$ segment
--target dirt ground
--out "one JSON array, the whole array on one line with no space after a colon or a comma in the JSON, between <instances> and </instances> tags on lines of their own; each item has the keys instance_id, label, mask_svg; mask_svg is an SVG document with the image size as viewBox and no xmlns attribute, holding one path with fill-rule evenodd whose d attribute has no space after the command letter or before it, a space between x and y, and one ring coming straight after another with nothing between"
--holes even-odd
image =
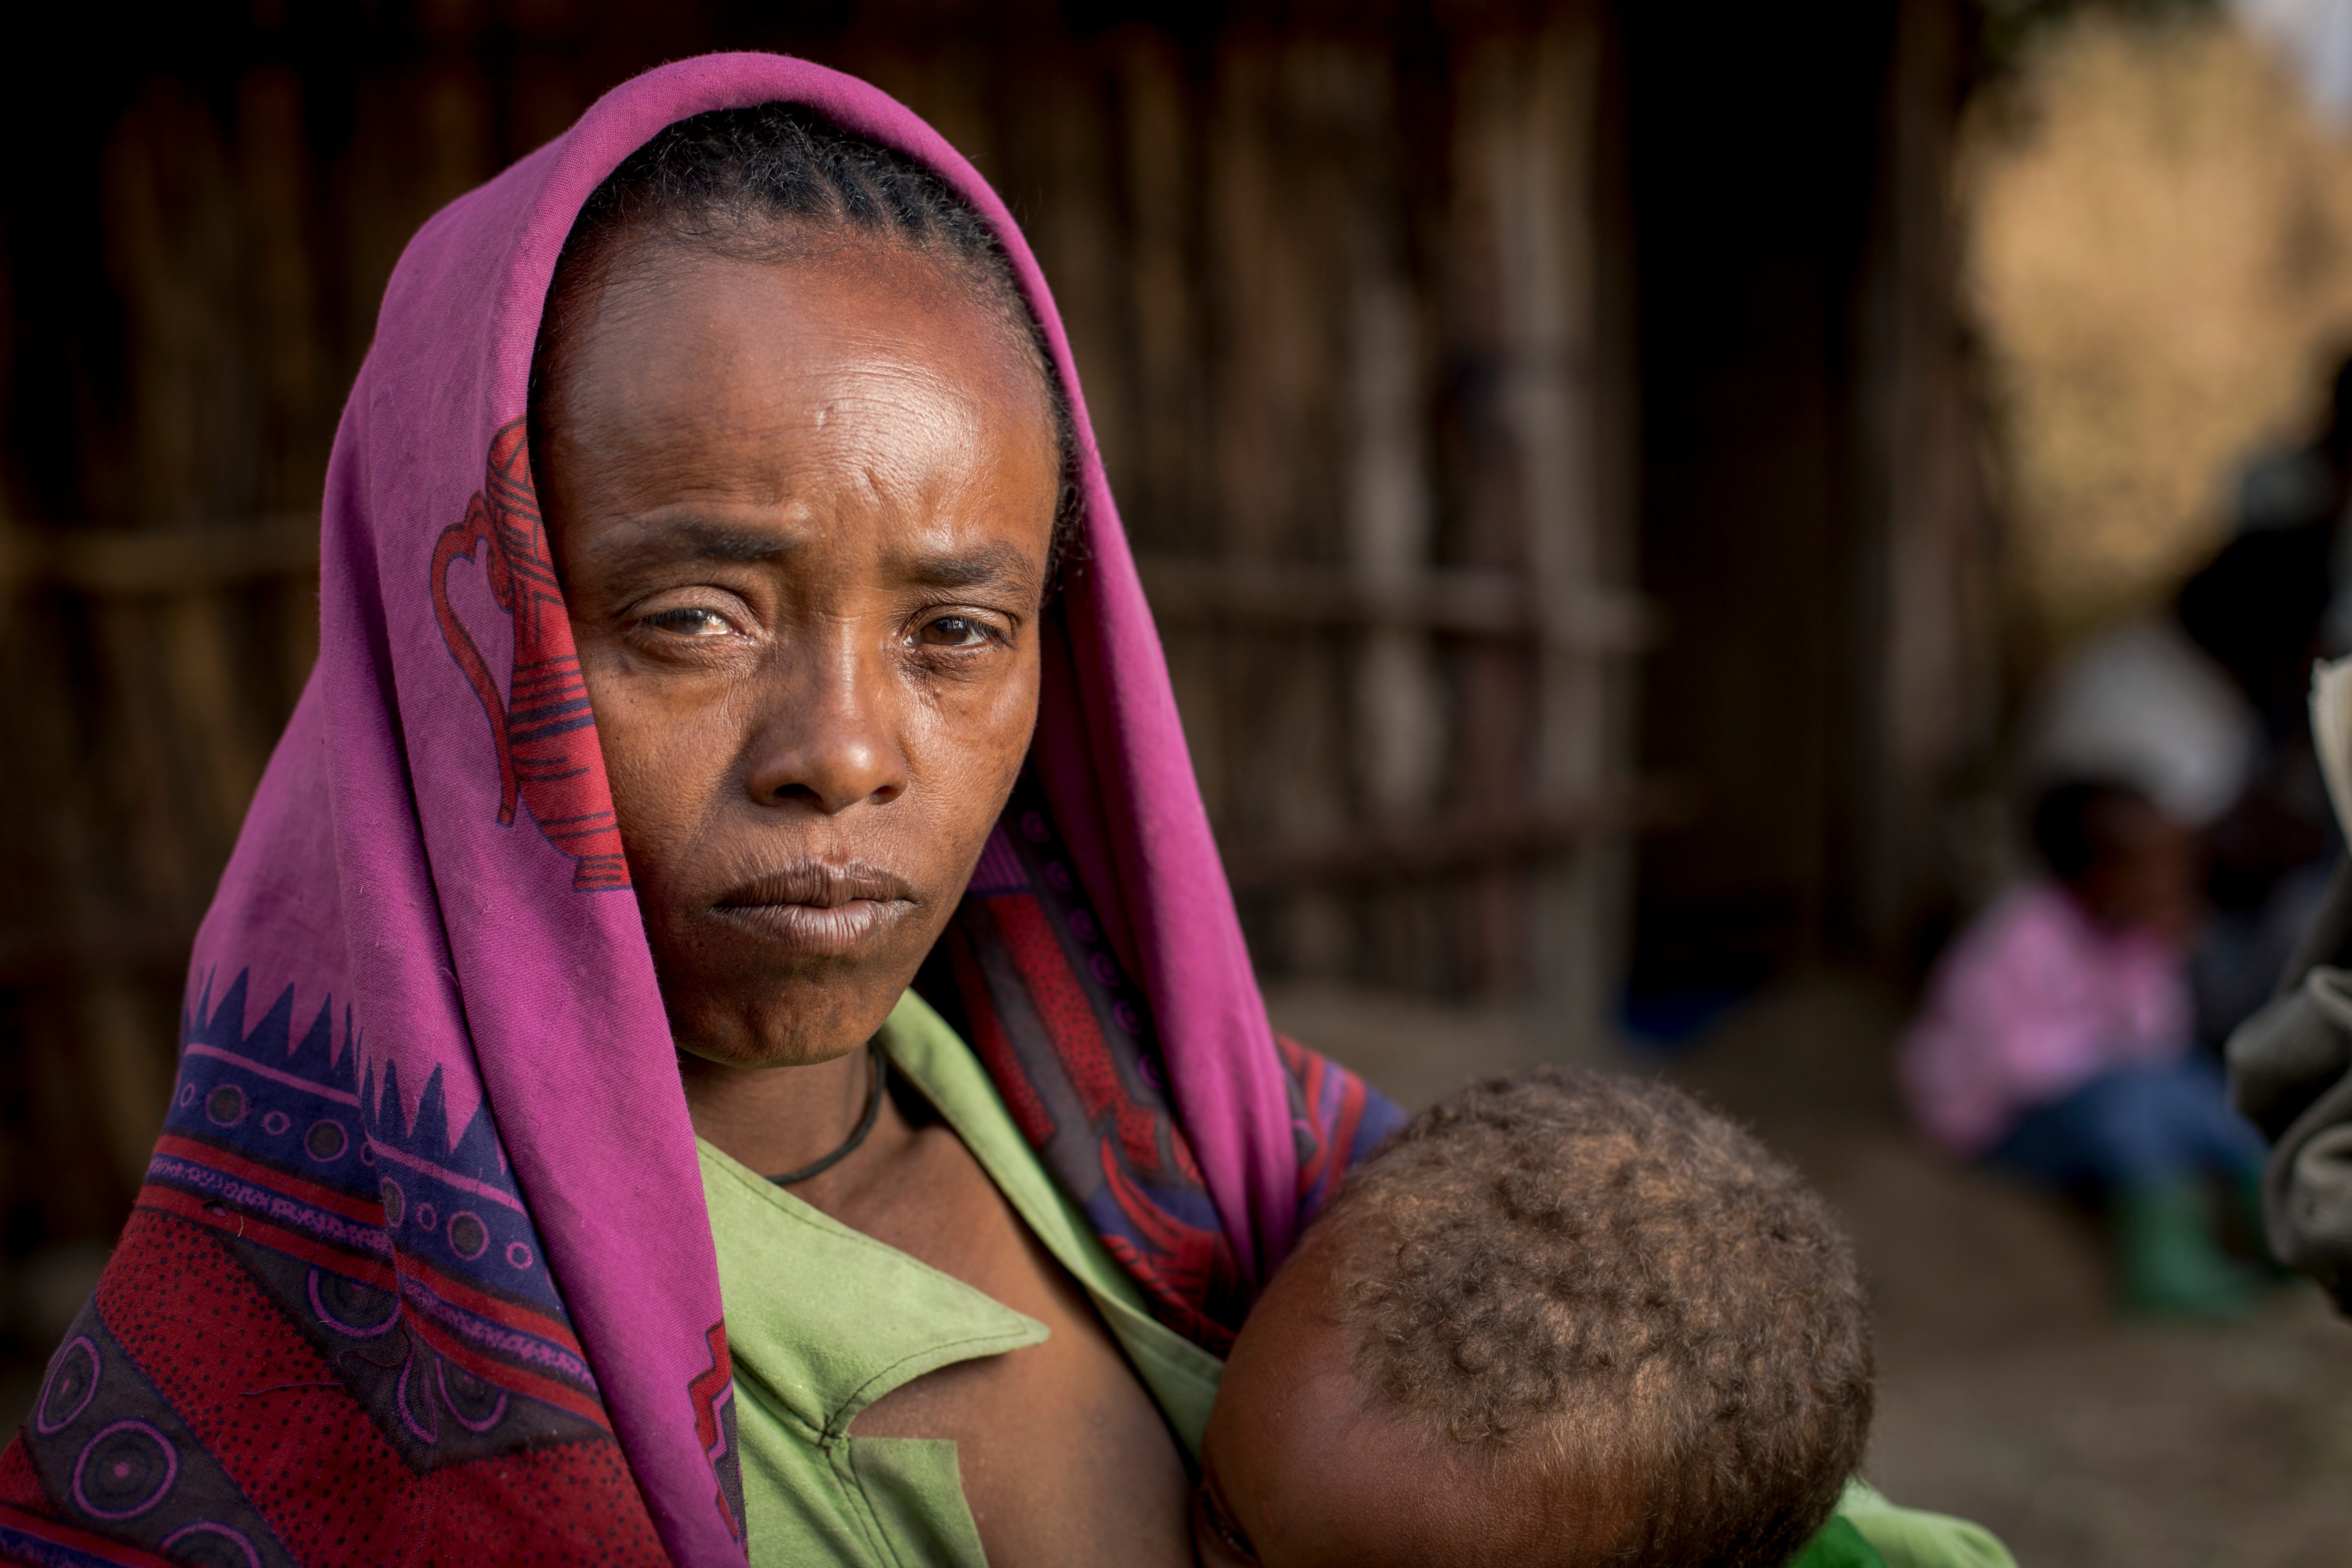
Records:
<instances>
[{"instance_id":1,"label":"dirt ground","mask_svg":"<svg viewBox=\"0 0 2352 1568\"><path fill-rule=\"evenodd\" d=\"M1996 1531L2027 1568L2336 1568L2352 1561L2352 1332L2315 1289L2289 1287L2255 1320L2228 1326L2122 1323L2109 1310L2098 1236L2087 1217L1985 1173L1959 1169L1920 1150L1898 1124L1884 1065L1900 1015L1891 995L1863 980L1819 975L1766 992L1673 1058L1629 1057L1627 1066L1679 1079L1741 1117L1804 1169L1845 1217L1868 1269L1879 1316L1879 1413L1867 1471L1898 1501L1972 1517ZM1528 1047L1508 1024L1313 990L1277 993L1273 1005L1285 1027L1349 1060L1408 1102L1424 1102L1463 1079L1527 1061Z\"/></svg>"}]
</instances>

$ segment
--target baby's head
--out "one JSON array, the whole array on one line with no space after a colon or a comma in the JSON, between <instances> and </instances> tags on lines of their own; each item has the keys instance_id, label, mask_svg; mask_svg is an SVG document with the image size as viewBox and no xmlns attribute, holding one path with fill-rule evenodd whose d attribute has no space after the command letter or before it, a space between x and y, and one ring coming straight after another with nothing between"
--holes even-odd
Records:
<instances>
[{"instance_id":1,"label":"baby's head","mask_svg":"<svg viewBox=\"0 0 2352 1568\"><path fill-rule=\"evenodd\" d=\"M1203 1564L1261 1563L1266 1568L1500 1565L1504 1568L1778 1568L1822 1525L1860 1458L1872 1408L1868 1313L1850 1247L1818 1196L1746 1132L1675 1089L1601 1073L1542 1069L1476 1086L1423 1113L1355 1173L1255 1306L1232 1354L1205 1440L1194 1530Z\"/></svg>"}]
</instances>

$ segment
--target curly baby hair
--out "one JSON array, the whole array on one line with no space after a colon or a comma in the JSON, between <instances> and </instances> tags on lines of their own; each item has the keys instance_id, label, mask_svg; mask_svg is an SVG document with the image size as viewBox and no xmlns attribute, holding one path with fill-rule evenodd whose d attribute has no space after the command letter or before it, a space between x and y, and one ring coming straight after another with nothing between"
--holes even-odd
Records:
<instances>
[{"instance_id":1,"label":"curly baby hair","mask_svg":"<svg viewBox=\"0 0 2352 1568\"><path fill-rule=\"evenodd\" d=\"M1552 1068L1480 1083L1423 1112L1354 1174L1318 1228L1337 1249L1330 1274L1337 1313L1360 1338L1354 1365L1368 1394L1506 1471L1524 1470L1608 1496L1612 1543L1602 1561L1656 1568L1779 1568L1825 1522L1861 1458L1874 1404L1869 1311L1852 1248L1821 1198L1748 1132L1675 1088L1622 1076Z\"/></svg>"}]
</instances>

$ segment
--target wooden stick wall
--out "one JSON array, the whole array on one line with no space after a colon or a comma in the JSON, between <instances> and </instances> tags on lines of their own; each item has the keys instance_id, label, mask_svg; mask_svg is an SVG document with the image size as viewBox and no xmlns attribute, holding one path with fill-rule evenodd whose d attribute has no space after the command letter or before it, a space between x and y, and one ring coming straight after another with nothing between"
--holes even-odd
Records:
<instances>
[{"instance_id":1,"label":"wooden stick wall","mask_svg":"<svg viewBox=\"0 0 2352 1568\"><path fill-rule=\"evenodd\" d=\"M1606 327L1605 255L1623 238L1601 161L1608 38L1596 5L1283 33L1240 25L1187 37L1143 26L927 40L877 6L811 52L898 93L975 158L1021 213L1068 320L1104 455L1158 609L1195 761L1264 968L1526 1009L1562 1056L1589 1049L1618 963L1627 833L1675 804L1631 774L1631 658L1656 636L1655 617L1629 588L1622 429L1631 369ZM71 352L8 367L17 409L0 546L0 716L22 748L0 785L0 1208L18 1234L109 1234L141 1167L170 1081L184 951L315 648L314 509L335 417L397 248L430 211L560 127L637 59L489 46L460 26L378 69L265 60L206 83L160 74L129 99L97 157L101 265L119 314L73 342L118 369L74 384ZM24 442L26 398L85 396L49 422L78 447Z\"/></svg>"}]
</instances>

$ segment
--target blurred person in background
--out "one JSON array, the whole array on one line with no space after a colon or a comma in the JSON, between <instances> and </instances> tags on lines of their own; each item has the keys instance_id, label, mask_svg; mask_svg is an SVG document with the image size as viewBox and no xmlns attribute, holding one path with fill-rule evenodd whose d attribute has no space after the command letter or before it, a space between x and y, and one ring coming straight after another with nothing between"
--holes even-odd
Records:
<instances>
[{"instance_id":1,"label":"blurred person in background","mask_svg":"<svg viewBox=\"0 0 2352 1568\"><path fill-rule=\"evenodd\" d=\"M2336 369L2326 423L2310 442L2250 461L2236 482L2232 536L2161 611L2095 635L2058 664L2030 707L2021 768L2029 789L2084 776L2128 781L2201 840L2206 913L2188 942L2196 1039L2217 1054L2221 1041L2267 1000L2299 937L2316 913L2340 847L2313 748L2306 701L2314 659L2352 652L2352 552L2346 551L2343 519L2352 501L2352 358Z\"/></svg>"},{"instance_id":2,"label":"blurred person in background","mask_svg":"<svg viewBox=\"0 0 2352 1568\"><path fill-rule=\"evenodd\" d=\"M2237 487L2237 534L2179 590L2175 616L2187 634L2239 689L2253 720L2242 787L2206 830L2206 892L2211 915L2191 959L2200 1037L2214 1047L2266 1001L2302 932L2318 911L2340 845L2311 737L2312 660L2352 652L2352 558L2345 548L2345 511L2352 502L2352 360L2345 360L2333 377L2326 426L2307 446L2251 463Z\"/></svg>"},{"instance_id":3,"label":"blurred person in background","mask_svg":"<svg viewBox=\"0 0 2352 1568\"><path fill-rule=\"evenodd\" d=\"M2241 692L2253 721L2242 787L2205 829L2210 921L2195 949L2192 968L2201 1039L2215 1047L2269 997L2298 939L2315 915L2340 847L2313 744L2307 700L2314 660L2352 651L2352 557L2346 552L2344 518L2352 502L2352 358L2335 371L2326 425L2306 446L2250 463L2237 486L2235 534L2183 587L2174 605L2178 624Z\"/></svg>"},{"instance_id":4,"label":"blurred person in background","mask_svg":"<svg viewBox=\"0 0 2352 1568\"><path fill-rule=\"evenodd\" d=\"M2263 1152L2258 1135L2229 1105L2216 1064L2195 1048L2185 949L2197 918L2200 857L2194 836L2139 788L2084 778L2046 789L2032 812L2032 837L2046 870L1994 902L1961 934L1937 965L1924 1010L1899 1047L1900 1084L1915 1121L1941 1147L2053 1188L2096 1194L2107 1207L2124 1304L2141 1312L2226 1316L2247 1310L2261 1293L2261 1277L2223 1253L2207 1182L2218 1174L2243 1202L2252 1202Z\"/></svg>"}]
</instances>

